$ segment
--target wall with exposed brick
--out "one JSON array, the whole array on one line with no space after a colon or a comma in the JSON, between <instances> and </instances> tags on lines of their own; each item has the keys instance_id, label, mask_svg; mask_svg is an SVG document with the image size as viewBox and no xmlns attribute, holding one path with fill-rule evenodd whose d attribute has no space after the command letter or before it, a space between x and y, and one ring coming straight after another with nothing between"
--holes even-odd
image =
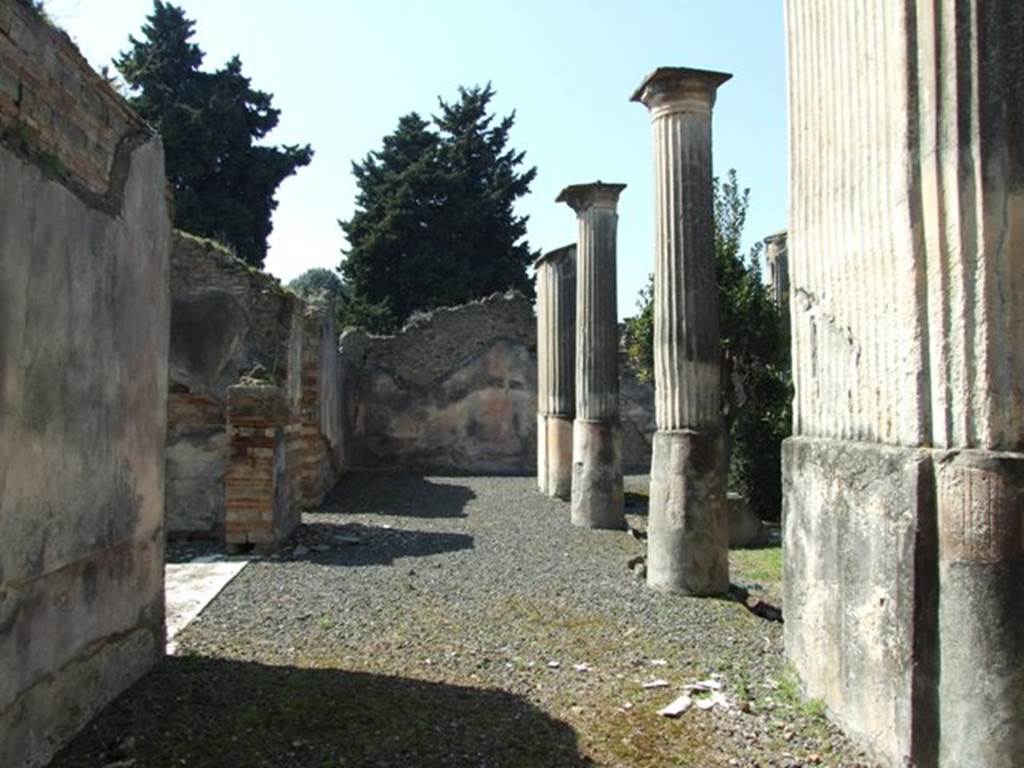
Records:
<instances>
[{"instance_id":1,"label":"wall with exposed brick","mask_svg":"<svg viewBox=\"0 0 1024 768\"><path fill-rule=\"evenodd\" d=\"M229 386L227 397L227 427L230 445L230 458L225 481L225 540L230 551L252 548L257 551L269 550L288 536L298 523L301 515L301 470L297 458L294 420L282 388L272 384L243 385Z\"/></svg>"},{"instance_id":2,"label":"wall with exposed brick","mask_svg":"<svg viewBox=\"0 0 1024 768\"><path fill-rule=\"evenodd\" d=\"M147 135L145 124L99 74L93 71L67 36L44 21L24 3L17 0L3 0L0 4L0 132L8 145L17 145L36 156L44 170L95 196L105 196L118 164L118 151L124 144L134 142Z\"/></svg>"},{"instance_id":3,"label":"wall with exposed brick","mask_svg":"<svg viewBox=\"0 0 1024 768\"><path fill-rule=\"evenodd\" d=\"M276 279L245 264L217 243L178 232L174 233L170 280L172 297L167 482L167 520L170 535L221 538L225 532L225 481L232 459L226 404L228 390L245 375L278 386L289 416L282 424L290 484L296 486L287 496L289 506L315 505L336 482L343 463L340 437L336 331L330 306L307 303L281 287Z\"/></svg>"},{"instance_id":4,"label":"wall with exposed brick","mask_svg":"<svg viewBox=\"0 0 1024 768\"><path fill-rule=\"evenodd\" d=\"M0 765L8 768L40 767L105 704L144 673L163 654L164 448L166 419L168 320L167 277L170 230L162 145L88 66L69 42L20 2L0 0L0 289Z\"/></svg>"}]
</instances>

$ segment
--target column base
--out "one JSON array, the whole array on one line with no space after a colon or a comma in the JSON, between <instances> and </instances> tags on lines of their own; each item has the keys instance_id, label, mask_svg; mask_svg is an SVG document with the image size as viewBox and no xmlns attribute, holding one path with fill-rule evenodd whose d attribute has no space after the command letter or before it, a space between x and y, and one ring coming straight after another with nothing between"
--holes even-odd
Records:
<instances>
[{"instance_id":1,"label":"column base","mask_svg":"<svg viewBox=\"0 0 1024 768\"><path fill-rule=\"evenodd\" d=\"M577 420L573 423L573 442L571 496L571 520L574 525L590 528L607 529L621 529L625 527L623 480L621 465L621 425L617 422L592 422Z\"/></svg>"},{"instance_id":2,"label":"column base","mask_svg":"<svg viewBox=\"0 0 1024 768\"><path fill-rule=\"evenodd\" d=\"M800 677L807 696L821 700L846 732L860 742L883 764L936 766L913 747L913 731L935 731L934 717L924 718L915 703L915 691L935 691L934 663L915 653L915 644L925 651L935 647L935 594L918 588L925 581L934 582L935 562L930 463L927 451L858 442L797 437L783 442L784 639L786 653Z\"/></svg>"},{"instance_id":3,"label":"column base","mask_svg":"<svg viewBox=\"0 0 1024 768\"><path fill-rule=\"evenodd\" d=\"M939 766L972 765L1001 768L1019 765L1024 757L1024 455L978 450L965 450L954 452L933 452L938 518L939 642Z\"/></svg>"},{"instance_id":4,"label":"column base","mask_svg":"<svg viewBox=\"0 0 1024 768\"><path fill-rule=\"evenodd\" d=\"M551 496L567 501L571 499L573 467L573 418L557 415L548 415L546 427L547 475L546 492Z\"/></svg>"},{"instance_id":5,"label":"column base","mask_svg":"<svg viewBox=\"0 0 1024 768\"><path fill-rule=\"evenodd\" d=\"M1011 768L1024 751L1024 455L975 450L949 451L793 437L783 443L785 648L809 695L823 700L833 718L885 764L952 767L962 765Z\"/></svg>"},{"instance_id":6,"label":"column base","mask_svg":"<svg viewBox=\"0 0 1024 768\"><path fill-rule=\"evenodd\" d=\"M728 541L728 520L725 496L724 460L724 442L720 430L702 431L657 431L653 439L648 536L647 583L651 588L670 593L699 596L717 595L726 592L729 586Z\"/></svg>"}]
</instances>

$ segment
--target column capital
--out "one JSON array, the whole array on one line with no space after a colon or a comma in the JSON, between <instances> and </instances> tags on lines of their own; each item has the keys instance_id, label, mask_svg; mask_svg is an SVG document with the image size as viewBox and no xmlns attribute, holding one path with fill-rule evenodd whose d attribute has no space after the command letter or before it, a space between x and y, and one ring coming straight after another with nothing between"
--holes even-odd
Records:
<instances>
[{"instance_id":1,"label":"column capital","mask_svg":"<svg viewBox=\"0 0 1024 768\"><path fill-rule=\"evenodd\" d=\"M626 184L609 184L599 181L592 183L571 185L564 188L556 198L556 202L563 202L570 206L579 215L591 207L601 207L615 211L620 193L626 188Z\"/></svg>"},{"instance_id":2,"label":"column capital","mask_svg":"<svg viewBox=\"0 0 1024 768\"><path fill-rule=\"evenodd\" d=\"M715 102L717 88L730 79L731 74L714 71L679 67L660 67L646 77L633 94L630 101L640 102L647 106L653 119L666 114L681 112L704 113L709 114Z\"/></svg>"},{"instance_id":3,"label":"column capital","mask_svg":"<svg viewBox=\"0 0 1024 768\"><path fill-rule=\"evenodd\" d=\"M547 252L536 259L533 265L535 269L539 268L542 264L549 263L557 263L569 256L575 257L576 243L572 243Z\"/></svg>"}]
</instances>

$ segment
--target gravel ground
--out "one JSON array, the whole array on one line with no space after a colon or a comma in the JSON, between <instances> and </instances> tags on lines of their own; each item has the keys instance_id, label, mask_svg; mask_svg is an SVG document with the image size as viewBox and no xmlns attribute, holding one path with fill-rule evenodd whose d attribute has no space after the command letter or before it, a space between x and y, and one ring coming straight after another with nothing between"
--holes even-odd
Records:
<instances>
[{"instance_id":1,"label":"gravel ground","mask_svg":"<svg viewBox=\"0 0 1024 768\"><path fill-rule=\"evenodd\" d=\"M104 711L53 764L54 768L109 765L125 768L176 766L523 766L870 766L869 760L824 719L820 705L801 701L783 659L781 624L747 608L759 599L778 604L778 549L733 553L733 581L752 590L748 601L670 597L649 591L626 566L643 551L642 536L575 529L568 523L568 505L539 494L532 478L453 478L357 473L345 479L319 512L307 513L293 543L279 555L250 564L178 639L180 651ZM727 705L704 710L695 706L674 720L656 712L684 692L685 684L711 679L720 685ZM646 478L628 479L630 525L644 530ZM668 685L647 689L642 684L659 679Z\"/></svg>"}]
</instances>

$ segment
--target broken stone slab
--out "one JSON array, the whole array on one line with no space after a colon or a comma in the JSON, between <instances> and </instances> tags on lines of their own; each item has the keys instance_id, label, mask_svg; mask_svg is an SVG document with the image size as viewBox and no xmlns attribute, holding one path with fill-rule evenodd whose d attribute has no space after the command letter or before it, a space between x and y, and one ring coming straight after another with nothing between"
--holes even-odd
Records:
<instances>
[{"instance_id":1,"label":"broken stone slab","mask_svg":"<svg viewBox=\"0 0 1024 768\"><path fill-rule=\"evenodd\" d=\"M667 717L677 717L685 712L692 706L693 702L692 698L687 694L683 694L665 707L658 711L659 715Z\"/></svg>"}]
</instances>

